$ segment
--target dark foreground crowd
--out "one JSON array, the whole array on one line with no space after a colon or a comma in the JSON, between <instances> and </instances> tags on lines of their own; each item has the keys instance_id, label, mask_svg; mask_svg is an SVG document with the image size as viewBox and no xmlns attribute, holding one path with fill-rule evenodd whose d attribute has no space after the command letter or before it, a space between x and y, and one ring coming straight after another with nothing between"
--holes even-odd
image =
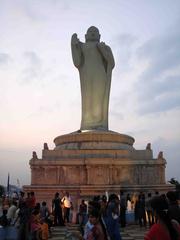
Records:
<instances>
[{"instance_id":1,"label":"dark foreground crowd","mask_svg":"<svg viewBox=\"0 0 180 240\"><path fill-rule=\"evenodd\" d=\"M107 195L101 196L95 196L92 200L88 201L82 200L76 217L76 223L79 224L82 235L81 239L88 240L121 240L120 229L126 228L127 212L133 213L135 223L142 227L150 227L144 238L146 240L180 240L180 208L178 202L178 194L173 191L166 193L168 194L159 195L157 191L153 197L149 192L146 198L144 193L140 193L136 198L132 197L128 194L126 195L121 191L119 196L115 194L111 194L107 199ZM34 192L28 193L26 198L24 192L20 192L20 196L13 197L11 206L8 205L8 202L4 201L3 208L3 213L0 219L0 224L3 228L7 228L9 226L15 226L18 230L17 240L24 240L28 239L35 240L46 240L51 237L51 232L52 226L64 226L72 221L73 204L70 196L68 192L61 199L58 191L55 195L52 201L52 208L50 211L45 201L37 204Z\"/></svg>"},{"instance_id":2,"label":"dark foreground crowd","mask_svg":"<svg viewBox=\"0 0 180 240\"><path fill-rule=\"evenodd\" d=\"M140 193L135 203L128 194L125 198L125 194L121 191L120 198L114 194L110 195L108 201L104 195L100 200L96 198L91 202L89 204L89 216L88 221L85 225L84 230L84 239L87 240L99 239L100 240L117 240L121 239L120 232L120 228L126 227L126 213L128 202L132 203L134 210L134 214L136 223L141 227L146 227L149 225L149 230L144 237L145 240L180 240L180 208L178 204L178 196L176 192L171 191L166 194L160 195L156 192L155 196L151 197L151 194L148 194L147 200L144 193Z\"/></svg>"},{"instance_id":3,"label":"dark foreground crowd","mask_svg":"<svg viewBox=\"0 0 180 240\"><path fill-rule=\"evenodd\" d=\"M50 217L50 213L46 205L46 204L45 200L41 205L40 203L36 203L36 200L34 192L32 192L28 193L26 198L24 192L20 192L20 196L13 197L12 200L11 206L8 206L8 200L5 199L5 203L3 203L3 214L0 219L0 223L4 228L15 226L18 230L18 234L17 238L18 240L22 240L31 239L31 240L48 239L49 232L51 228L52 222L52 221Z\"/></svg>"},{"instance_id":4,"label":"dark foreground crowd","mask_svg":"<svg viewBox=\"0 0 180 240\"><path fill-rule=\"evenodd\" d=\"M26 197L24 192L20 192L20 196L16 193L12 198L11 205L9 200L9 198L4 197L3 202L3 213L0 219L0 225L6 230L7 228L7 234L10 227L15 227L17 234L17 240L46 240L51 237L51 230L52 226L65 226L65 223L70 223L70 211L73 207L72 204L71 199L68 192L65 193L64 198L60 199L58 191L55 195L52 201L52 207L50 211L45 200L41 203L36 201L35 194L34 192L27 193ZM3 240L5 239L1 239L1 233L0 235L0 239ZM7 236L2 236L5 238ZM16 239L15 237L12 239Z\"/></svg>"}]
</instances>

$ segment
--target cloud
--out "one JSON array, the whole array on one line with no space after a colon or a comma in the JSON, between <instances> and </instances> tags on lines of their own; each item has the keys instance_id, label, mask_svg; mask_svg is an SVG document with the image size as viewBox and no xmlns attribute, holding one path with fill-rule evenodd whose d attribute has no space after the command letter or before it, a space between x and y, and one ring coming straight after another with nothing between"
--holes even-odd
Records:
<instances>
[{"instance_id":1,"label":"cloud","mask_svg":"<svg viewBox=\"0 0 180 240\"><path fill-rule=\"evenodd\" d=\"M135 49L135 44L137 41L137 37L134 36L134 35L127 33L122 33L124 34L120 34L117 36L113 45L113 49L117 50L116 51L117 56L115 57L116 59L116 64L122 73L122 71L129 71L131 67L131 63L130 62L133 55L133 53Z\"/></svg>"},{"instance_id":2,"label":"cloud","mask_svg":"<svg viewBox=\"0 0 180 240\"><path fill-rule=\"evenodd\" d=\"M27 2L29 1L22 2L23 4L23 9L27 17L28 17L34 21L42 21L47 20L51 17L57 17L59 13L63 14L64 12L69 10L70 8L69 2L65 1L52 0L52 1L35 1Z\"/></svg>"},{"instance_id":3,"label":"cloud","mask_svg":"<svg viewBox=\"0 0 180 240\"><path fill-rule=\"evenodd\" d=\"M40 64L41 62L40 58L39 58L35 52L31 51L26 51L28 52L24 52L24 56L27 61L29 61L29 64L34 65Z\"/></svg>"},{"instance_id":4,"label":"cloud","mask_svg":"<svg viewBox=\"0 0 180 240\"><path fill-rule=\"evenodd\" d=\"M40 76L42 68L42 62L41 60L36 53L32 51L27 51L29 52L24 52L23 56L25 65L25 67L22 72L22 83L28 83L36 79Z\"/></svg>"},{"instance_id":5,"label":"cloud","mask_svg":"<svg viewBox=\"0 0 180 240\"><path fill-rule=\"evenodd\" d=\"M46 103L40 105L37 109L33 109L33 112L28 115L27 118L40 118L45 117L58 111L61 109L62 109L61 103L57 101L52 104L47 105Z\"/></svg>"},{"instance_id":6,"label":"cloud","mask_svg":"<svg viewBox=\"0 0 180 240\"><path fill-rule=\"evenodd\" d=\"M120 45L121 47L126 46L126 47L129 46L133 45L136 41L137 39L138 38L133 35L128 33L124 33L119 35L118 34L117 41Z\"/></svg>"},{"instance_id":7,"label":"cloud","mask_svg":"<svg viewBox=\"0 0 180 240\"><path fill-rule=\"evenodd\" d=\"M119 120L123 120L124 118L124 114L123 116L122 112L118 111L118 109L115 109L115 108L111 110L110 113L111 116Z\"/></svg>"},{"instance_id":8,"label":"cloud","mask_svg":"<svg viewBox=\"0 0 180 240\"><path fill-rule=\"evenodd\" d=\"M0 53L0 66L3 65L7 65L11 60L11 58L9 54L4 53Z\"/></svg>"},{"instance_id":9,"label":"cloud","mask_svg":"<svg viewBox=\"0 0 180 240\"><path fill-rule=\"evenodd\" d=\"M155 79L153 82L153 80L146 83L146 86L138 86L138 94L140 102L140 106L139 113L144 114L156 112L162 112L173 109L179 107L180 107L180 90L179 92L180 86L180 75L176 75L178 76L169 76L165 78Z\"/></svg>"},{"instance_id":10,"label":"cloud","mask_svg":"<svg viewBox=\"0 0 180 240\"><path fill-rule=\"evenodd\" d=\"M138 112L144 114L155 112L167 111L180 106L180 47L180 32L179 28L176 28L176 31L172 30L157 37L151 39L140 47L137 51L137 56L139 61L146 63L146 67L142 71L138 82L136 82L134 87L137 93L139 103L139 107Z\"/></svg>"},{"instance_id":11,"label":"cloud","mask_svg":"<svg viewBox=\"0 0 180 240\"><path fill-rule=\"evenodd\" d=\"M141 47L140 47L138 51L138 55L141 60L144 60L149 62L149 66L148 67L143 75L145 77L149 79L160 76L163 73L168 70L178 66L180 65L180 31L176 31L178 32L173 32L172 34L168 33L156 38L150 40Z\"/></svg>"}]
</instances>

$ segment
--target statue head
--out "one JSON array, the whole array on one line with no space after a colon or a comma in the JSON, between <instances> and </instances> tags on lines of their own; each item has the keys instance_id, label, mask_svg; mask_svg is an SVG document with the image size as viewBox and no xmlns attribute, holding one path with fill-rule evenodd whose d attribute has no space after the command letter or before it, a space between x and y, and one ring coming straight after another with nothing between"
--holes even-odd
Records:
<instances>
[{"instance_id":1,"label":"statue head","mask_svg":"<svg viewBox=\"0 0 180 240\"><path fill-rule=\"evenodd\" d=\"M85 36L86 42L91 41L99 42L100 38L100 36L98 28L94 27L96 26L92 26L90 27L89 27Z\"/></svg>"}]
</instances>

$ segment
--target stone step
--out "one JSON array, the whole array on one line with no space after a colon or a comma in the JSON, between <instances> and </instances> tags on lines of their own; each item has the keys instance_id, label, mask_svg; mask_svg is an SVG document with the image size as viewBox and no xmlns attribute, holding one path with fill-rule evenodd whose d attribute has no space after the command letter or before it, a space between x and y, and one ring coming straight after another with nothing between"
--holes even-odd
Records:
<instances>
[{"instance_id":1,"label":"stone step","mask_svg":"<svg viewBox=\"0 0 180 240\"><path fill-rule=\"evenodd\" d=\"M77 240L82 239L82 236L79 230L79 225L70 225L70 224L65 227L54 227L52 230L52 238L49 238L49 240ZM144 235L149 231L149 228L140 228L139 225L131 225L119 230L120 231L122 239L123 240L142 240L144 239Z\"/></svg>"},{"instance_id":2,"label":"stone step","mask_svg":"<svg viewBox=\"0 0 180 240\"><path fill-rule=\"evenodd\" d=\"M78 225L69 224L64 227L58 226L53 228L52 231L52 238L51 236L50 240L72 240L81 239L82 237L82 236L79 230L79 225Z\"/></svg>"}]
</instances>

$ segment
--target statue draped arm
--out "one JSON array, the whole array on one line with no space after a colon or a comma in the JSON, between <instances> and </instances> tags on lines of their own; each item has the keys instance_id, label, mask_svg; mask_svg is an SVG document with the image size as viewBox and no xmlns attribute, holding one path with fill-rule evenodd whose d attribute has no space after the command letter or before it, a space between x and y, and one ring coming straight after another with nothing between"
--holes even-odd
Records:
<instances>
[{"instance_id":1,"label":"statue draped arm","mask_svg":"<svg viewBox=\"0 0 180 240\"><path fill-rule=\"evenodd\" d=\"M75 67L79 68L81 66L82 62L82 53L81 46L82 44L77 37L77 35L75 32L72 36L71 41L71 46L72 54L73 62L75 66Z\"/></svg>"},{"instance_id":2,"label":"statue draped arm","mask_svg":"<svg viewBox=\"0 0 180 240\"><path fill-rule=\"evenodd\" d=\"M105 60L106 64L106 72L108 81L108 85L107 89L110 89L111 81L112 69L114 68L115 64L114 58L110 47L108 46L103 42L102 42L97 45L97 46L101 54Z\"/></svg>"},{"instance_id":3,"label":"statue draped arm","mask_svg":"<svg viewBox=\"0 0 180 240\"><path fill-rule=\"evenodd\" d=\"M111 70L114 68L115 64L114 58L110 47L105 44L106 43L102 42L97 45L97 46L100 52L104 58L107 63L108 69L112 69Z\"/></svg>"}]
</instances>

